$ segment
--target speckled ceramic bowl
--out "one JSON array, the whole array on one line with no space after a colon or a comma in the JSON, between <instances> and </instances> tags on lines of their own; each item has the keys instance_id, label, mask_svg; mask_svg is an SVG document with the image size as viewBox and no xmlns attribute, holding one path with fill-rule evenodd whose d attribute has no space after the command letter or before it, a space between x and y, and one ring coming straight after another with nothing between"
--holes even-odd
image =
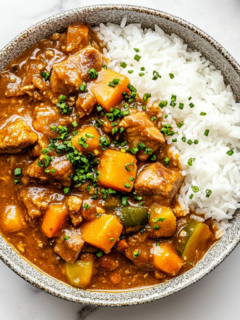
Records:
<instances>
[{"instance_id":1,"label":"speckled ceramic bowl","mask_svg":"<svg viewBox=\"0 0 240 320\"><path fill-rule=\"evenodd\" d=\"M0 51L0 71L13 59L26 49L35 44L42 39L50 36L55 32L63 31L68 24L78 21L94 25L110 22L119 24L126 14L128 19L127 23L141 23L143 27L154 28L155 23L169 34L174 33L180 36L190 47L199 51L217 67L224 75L226 84L230 84L236 96L238 101L240 101L240 67L237 63L224 48L208 35L193 25L181 19L166 13L156 10L141 7L122 5L100 5L80 8L65 12L51 17L31 27L11 41L7 46ZM140 304L156 300L177 292L182 289L187 287L200 279L206 275L223 261L231 252L236 246L240 240L240 214L236 213L232 221L232 225L227 231L223 238L214 246L194 268L180 276L166 283L144 289L113 293L105 292L95 292L76 289L49 276L42 273L27 262L10 246L6 242L0 235L0 258L15 272L30 283L43 290L54 295L71 301L100 306L123 306Z\"/></svg>"}]
</instances>

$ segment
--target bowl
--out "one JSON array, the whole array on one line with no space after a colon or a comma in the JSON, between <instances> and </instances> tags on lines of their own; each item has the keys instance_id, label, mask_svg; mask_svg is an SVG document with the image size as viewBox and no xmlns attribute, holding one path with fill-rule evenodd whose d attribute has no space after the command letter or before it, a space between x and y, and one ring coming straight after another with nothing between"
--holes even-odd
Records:
<instances>
[{"instance_id":1,"label":"bowl","mask_svg":"<svg viewBox=\"0 0 240 320\"><path fill-rule=\"evenodd\" d=\"M221 70L226 84L230 84L238 102L240 99L240 66L222 46L204 32L188 22L182 19L166 13L153 9L142 7L127 5L98 5L96 6L82 7L59 14L50 17L29 28L15 38L6 46L0 52L0 72L11 61L26 49L35 44L42 39L50 36L54 33L63 31L68 24L79 21L85 23L89 23L93 25L110 22L119 24L124 16L127 15L127 23L141 23L143 28L154 28L155 23L169 34L174 33L181 37L188 45L191 48L201 52L204 56L214 64L217 69ZM231 252L236 246L240 240L240 214L236 212L231 223L225 234L206 254L200 262L192 269L182 275L160 285L128 291L113 292L81 290L70 286L42 272L24 259L0 236L0 258L15 272L24 279L33 285L55 296L71 301L99 306L125 306L141 304L166 297L183 289L201 279L221 263Z\"/></svg>"}]
</instances>

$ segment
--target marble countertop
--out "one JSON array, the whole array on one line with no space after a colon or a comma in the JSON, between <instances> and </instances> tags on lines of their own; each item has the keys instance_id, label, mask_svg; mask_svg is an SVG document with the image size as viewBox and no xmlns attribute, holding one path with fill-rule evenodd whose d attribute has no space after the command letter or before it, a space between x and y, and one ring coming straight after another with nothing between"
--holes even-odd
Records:
<instances>
[{"instance_id":1,"label":"marble countertop","mask_svg":"<svg viewBox=\"0 0 240 320\"><path fill-rule=\"evenodd\" d=\"M0 319L13 320L46 320L51 319L66 320L95 320L112 319L116 320L125 319L151 320L160 318L166 320L203 320L227 319L236 320L240 318L239 288L240 278L239 268L240 260L240 247L238 246L235 250L217 269L200 281L183 291L162 300L140 306L120 308L96 308L69 302L53 297L35 288L20 278L0 261ZM240 0L169 0L165 1L155 0L144 1L140 0L90 0L86 1L80 0L43 0L39 1L25 0L2 0L0 14L0 47L6 45L12 38L31 25L49 16L63 11L81 6L99 4L124 3L146 6L162 10L183 18L201 28L222 44L233 56L240 63Z\"/></svg>"}]
</instances>

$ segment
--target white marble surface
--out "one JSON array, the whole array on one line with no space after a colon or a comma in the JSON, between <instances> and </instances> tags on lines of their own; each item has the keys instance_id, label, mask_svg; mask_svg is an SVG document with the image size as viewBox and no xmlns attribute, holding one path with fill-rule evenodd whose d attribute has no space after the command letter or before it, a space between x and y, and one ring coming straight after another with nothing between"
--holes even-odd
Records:
<instances>
[{"instance_id":1,"label":"white marble surface","mask_svg":"<svg viewBox=\"0 0 240 320\"><path fill-rule=\"evenodd\" d=\"M238 247L220 266L209 275L197 283L181 292L162 300L141 306L122 308L91 308L78 304L67 302L51 296L33 287L13 273L10 269L0 262L0 319L13 320L47 320L51 319L66 320L75 320L82 319L95 320L112 319L116 320L125 319L153 320L157 319L172 320L203 320L227 319L236 320L240 319L240 305L239 301L240 293L239 287L240 281L239 267L240 263L240 247ZM147 6L165 11L186 19L204 30L221 43L233 56L240 63L240 0L150 0L146 1L140 0L104 0L90 0L86 1L80 0L0 0L0 47L4 46L17 34L33 24L49 16L76 7L97 4L124 3Z\"/></svg>"}]
</instances>

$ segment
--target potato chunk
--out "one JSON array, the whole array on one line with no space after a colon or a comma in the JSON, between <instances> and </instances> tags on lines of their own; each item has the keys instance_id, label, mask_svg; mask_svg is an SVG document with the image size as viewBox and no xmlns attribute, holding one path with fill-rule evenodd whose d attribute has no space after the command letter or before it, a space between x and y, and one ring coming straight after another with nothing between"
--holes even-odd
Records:
<instances>
[{"instance_id":1,"label":"potato chunk","mask_svg":"<svg viewBox=\"0 0 240 320\"><path fill-rule=\"evenodd\" d=\"M129 79L126 77L122 75L111 70L106 69L102 69L99 73L98 78L93 84L91 88L91 90L97 101L105 110L110 111L110 108L116 106L122 99L122 94L124 91L127 92L129 91L127 87L129 83ZM119 84L116 84L115 87L108 85L115 79L119 80Z\"/></svg>"},{"instance_id":2,"label":"potato chunk","mask_svg":"<svg viewBox=\"0 0 240 320\"><path fill-rule=\"evenodd\" d=\"M34 144L38 139L38 135L34 132L31 129L22 119L17 119L13 122L8 124L3 128L0 131L0 154L7 153L11 153L16 154L22 152L23 149L28 147L29 146Z\"/></svg>"},{"instance_id":3,"label":"potato chunk","mask_svg":"<svg viewBox=\"0 0 240 320\"><path fill-rule=\"evenodd\" d=\"M67 51L73 53L75 53L80 50L88 46L89 42L88 32L89 30L86 26L80 23L75 23L73 24L68 26L67 37Z\"/></svg>"},{"instance_id":4,"label":"potato chunk","mask_svg":"<svg viewBox=\"0 0 240 320\"><path fill-rule=\"evenodd\" d=\"M7 232L16 232L20 231L23 227L23 222L20 209L16 206L12 205L11 206L7 206L3 214L2 225L3 230Z\"/></svg>"},{"instance_id":5,"label":"potato chunk","mask_svg":"<svg viewBox=\"0 0 240 320\"><path fill-rule=\"evenodd\" d=\"M171 276L176 276L182 267L183 263L182 259L177 255L177 254L168 242L163 242L158 246L154 245L153 252L153 261L156 268L165 273Z\"/></svg>"},{"instance_id":6,"label":"potato chunk","mask_svg":"<svg viewBox=\"0 0 240 320\"><path fill-rule=\"evenodd\" d=\"M85 155L90 152L91 152L98 155L102 150L99 145L99 141L100 135L98 131L95 127L91 126L87 126L89 127L85 127L81 130L79 132L76 136L73 137L72 142L72 146L74 146L77 150Z\"/></svg>"},{"instance_id":7,"label":"potato chunk","mask_svg":"<svg viewBox=\"0 0 240 320\"><path fill-rule=\"evenodd\" d=\"M102 249L105 253L109 253L121 234L123 227L120 222L120 221L116 216L103 214L99 218L86 222L81 229L82 233L82 239L86 242L98 248Z\"/></svg>"},{"instance_id":8,"label":"potato chunk","mask_svg":"<svg viewBox=\"0 0 240 320\"><path fill-rule=\"evenodd\" d=\"M170 237L175 233L176 229L176 218L175 216L169 207L162 206L160 205L155 204L151 206L150 211L149 225L151 229L150 235L152 238L169 237Z\"/></svg>"},{"instance_id":9,"label":"potato chunk","mask_svg":"<svg viewBox=\"0 0 240 320\"><path fill-rule=\"evenodd\" d=\"M100 172L99 179L99 185L107 188L111 188L120 191L125 192L129 192L132 190L137 170L137 161L135 157L130 154L108 149L108 150L104 151L100 158L100 163L98 167L98 171Z\"/></svg>"}]
</instances>

